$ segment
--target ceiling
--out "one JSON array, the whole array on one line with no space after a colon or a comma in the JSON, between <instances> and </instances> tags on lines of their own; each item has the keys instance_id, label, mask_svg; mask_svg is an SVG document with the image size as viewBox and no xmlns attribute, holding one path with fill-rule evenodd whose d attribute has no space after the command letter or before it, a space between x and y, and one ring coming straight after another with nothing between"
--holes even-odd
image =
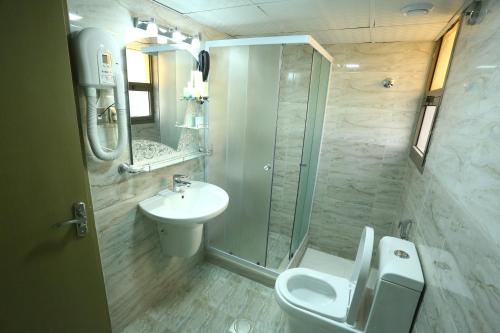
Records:
<instances>
[{"instance_id":1,"label":"ceiling","mask_svg":"<svg viewBox=\"0 0 500 333\"><path fill-rule=\"evenodd\" d=\"M322 44L405 41L427 41L437 39L457 12L462 8L464 0L425 0L421 1L395 0L153 0L189 17L198 22L235 37L248 36L259 36L289 34L311 34ZM400 9L407 5L422 2L431 3L435 6L427 16L404 16Z\"/></svg>"}]
</instances>

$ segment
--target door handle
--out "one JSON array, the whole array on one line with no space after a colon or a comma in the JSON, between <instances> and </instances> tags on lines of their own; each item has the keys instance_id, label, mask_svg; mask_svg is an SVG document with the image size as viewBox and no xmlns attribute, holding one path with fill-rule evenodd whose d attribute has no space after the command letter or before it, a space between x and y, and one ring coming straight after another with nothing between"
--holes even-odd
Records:
<instances>
[{"instance_id":1,"label":"door handle","mask_svg":"<svg viewBox=\"0 0 500 333\"><path fill-rule=\"evenodd\" d=\"M79 237L84 237L87 235L88 231L87 217L85 203L83 202L76 202L73 206L73 213L74 219L69 220L58 224L59 228L64 226L71 225L75 225L78 238Z\"/></svg>"},{"instance_id":2,"label":"door handle","mask_svg":"<svg viewBox=\"0 0 500 333\"><path fill-rule=\"evenodd\" d=\"M271 164L267 164L265 165L264 166L264 170L266 171L270 171L272 168Z\"/></svg>"}]
</instances>

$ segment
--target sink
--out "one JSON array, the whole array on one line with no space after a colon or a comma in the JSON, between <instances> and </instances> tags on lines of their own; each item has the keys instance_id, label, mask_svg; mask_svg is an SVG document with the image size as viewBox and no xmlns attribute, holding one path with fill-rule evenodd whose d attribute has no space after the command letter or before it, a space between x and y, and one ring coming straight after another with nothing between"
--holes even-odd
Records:
<instances>
[{"instance_id":1,"label":"sink","mask_svg":"<svg viewBox=\"0 0 500 333\"><path fill-rule=\"evenodd\" d=\"M165 190L154 196L139 203L139 207L144 214L154 220L159 222L172 224L180 226L188 226L191 224L198 224L207 222L221 213L226 209L229 201L228 194L220 187L205 182L192 181L190 187L185 187L183 193L173 192L169 190Z\"/></svg>"},{"instance_id":2,"label":"sink","mask_svg":"<svg viewBox=\"0 0 500 333\"><path fill-rule=\"evenodd\" d=\"M228 206L229 198L228 194L220 187L207 183L195 181L191 181L190 187L184 187L182 193L165 190L150 198L139 203L139 208L142 213L149 218L157 222L157 226L163 251L169 256L189 257L195 254L200 247L203 233L203 224L208 223L215 217L222 213Z\"/></svg>"}]
</instances>

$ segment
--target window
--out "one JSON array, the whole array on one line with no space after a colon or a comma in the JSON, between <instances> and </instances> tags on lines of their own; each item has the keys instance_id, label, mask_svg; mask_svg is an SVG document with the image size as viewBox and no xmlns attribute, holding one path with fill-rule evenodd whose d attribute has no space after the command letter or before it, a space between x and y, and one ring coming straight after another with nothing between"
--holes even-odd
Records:
<instances>
[{"instance_id":1,"label":"window","mask_svg":"<svg viewBox=\"0 0 500 333\"><path fill-rule=\"evenodd\" d=\"M423 171L426 156L429 149L432 132L436 118L438 114L439 108L444 90L447 75L459 26L459 22L457 22L444 34L440 41L437 53L434 58L434 63L430 72L426 95L422 104L420 113L415 132L412 148L409 155L420 171Z\"/></svg>"},{"instance_id":2,"label":"window","mask_svg":"<svg viewBox=\"0 0 500 333\"><path fill-rule=\"evenodd\" d=\"M153 94L152 73L152 65L151 56L144 54L139 51L126 48L127 73L129 94L129 102L131 122L134 123L141 123L154 122Z\"/></svg>"}]
</instances>

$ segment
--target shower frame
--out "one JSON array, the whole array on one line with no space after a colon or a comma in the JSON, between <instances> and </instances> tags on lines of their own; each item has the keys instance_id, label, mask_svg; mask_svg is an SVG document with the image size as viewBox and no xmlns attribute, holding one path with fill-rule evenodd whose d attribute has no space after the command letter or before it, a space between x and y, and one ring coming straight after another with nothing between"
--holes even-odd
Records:
<instances>
[{"instance_id":1,"label":"shower frame","mask_svg":"<svg viewBox=\"0 0 500 333\"><path fill-rule=\"evenodd\" d=\"M216 248L209 245L208 228L204 227L204 241L205 255L208 260L216 264L224 267L239 274L269 286L273 287L276 279L279 274L277 271L231 254ZM289 36L277 36L215 40L205 42L204 49L210 53L210 48L244 46L271 45L309 45L330 63L330 75L333 61L332 55L325 49L310 35L293 35ZM289 262L287 268L296 267L305 252L309 235L308 234L310 224L308 223L307 230L294 255ZM207 181L207 163L205 159L204 177ZM321 129L321 143L323 140L324 118L325 114L323 114L323 126ZM210 146L208 131L205 131L205 140ZM320 156L318 156L318 161L315 172L315 178L318 174L319 160ZM207 118L209 113L210 105L207 106ZM327 91L329 90L330 84L330 80L328 80Z\"/></svg>"}]
</instances>

